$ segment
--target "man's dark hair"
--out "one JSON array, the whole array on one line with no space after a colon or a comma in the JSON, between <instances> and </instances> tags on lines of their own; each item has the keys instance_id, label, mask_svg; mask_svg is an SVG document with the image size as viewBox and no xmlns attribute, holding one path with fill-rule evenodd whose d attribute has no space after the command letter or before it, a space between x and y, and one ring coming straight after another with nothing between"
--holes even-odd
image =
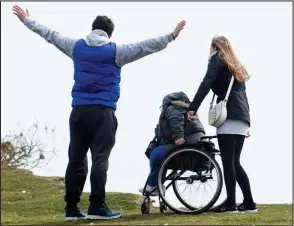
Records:
<instances>
[{"instance_id":1,"label":"man's dark hair","mask_svg":"<svg viewBox=\"0 0 294 226\"><path fill-rule=\"evenodd\" d=\"M99 29L104 31L108 34L109 38L110 38L113 32L114 28L114 24L111 19L106 16L97 16L92 25L92 30L94 30Z\"/></svg>"}]
</instances>

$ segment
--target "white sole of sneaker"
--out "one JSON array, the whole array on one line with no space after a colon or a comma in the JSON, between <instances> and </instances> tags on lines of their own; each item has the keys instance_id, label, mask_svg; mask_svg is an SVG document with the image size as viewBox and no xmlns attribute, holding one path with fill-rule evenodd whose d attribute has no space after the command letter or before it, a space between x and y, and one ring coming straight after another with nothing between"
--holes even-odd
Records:
<instances>
[{"instance_id":1,"label":"white sole of sneaker","mask_svg":"<svg viewBox=\"0 0 294 226\"><path fill-rule=\"evenodd\" d=\"M258 209L254 209L256 210L249 210L239 211L239 213L257 213L258 211Z\"/></svg>"},{"instance_id":2,"label":"white sole of sneaker","mask_svg":"<svg viewBox=\"0 0 294 226\"><path fill-rule=\"evenodd\" d=\"M87 217L66 217L66 221L74 221L83 220L87 220Z\"/></svg>"},{"instance_id":3,"label":"white sole of sneaker","mask_svg":"<svg viewBox=\"0 0 294 226\"><path fill-rule=\"evenodd\" d=\"M116 219L121 217L121 215L113 216L109 217L96 215L88 215L87 219L92 220L105 220Z\"/></svg>"},{"instance_id":4,"label":"white sole of sneaker","mask_svg":"<svg viewBox=\"0 0 294 226\"><path fill-rule=\"evenodd\" d=\"M216 214L220 214L233 213L239 213L237 210L235 211L228 211L216 213Z\"/></svg>"}]
</instances>

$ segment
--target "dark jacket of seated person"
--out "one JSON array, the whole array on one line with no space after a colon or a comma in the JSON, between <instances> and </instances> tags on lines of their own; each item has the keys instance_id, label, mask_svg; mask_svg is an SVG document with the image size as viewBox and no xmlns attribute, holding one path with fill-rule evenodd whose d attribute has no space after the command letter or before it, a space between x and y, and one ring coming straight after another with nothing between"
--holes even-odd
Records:
<instances>
[{"instance_id":1,"label":"dark jacket of seated person","mask_svg":"<svg viewBox=\"0 0 294 226\"><path fill-rule=\"evenodd\" d=\"M175 92L165 96L163 100L162 107L162 111L160 117L159 122L156 129L157 137L161 144L169 145L169 148L177 144L177 141L181 139L184 140L184 143L189 144L197 143L201 137L205 135L205 130L197 114L190 122L187 116L189 113L193 114L192 112L188 112L187 108L189 107L190 101L187 95L183 92Z\"/></svg>"}]
</instances>

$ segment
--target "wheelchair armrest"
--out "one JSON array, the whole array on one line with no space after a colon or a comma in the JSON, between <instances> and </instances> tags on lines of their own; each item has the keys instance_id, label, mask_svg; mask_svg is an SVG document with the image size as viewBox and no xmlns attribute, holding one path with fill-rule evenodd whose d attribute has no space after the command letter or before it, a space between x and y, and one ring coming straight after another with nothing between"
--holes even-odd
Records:
<instances>
[{"instance_id":1,"label":"wheelchair armrest","mask_svg":"<svg viewBox=\"0 0 294 226\"><path fill-rule=\"evenodd\" d=\"M201 140L208 139L209 140L217 138L217 135L213 135L215 136L203 136L202 135Z\"/></svg>"}]
</instances>

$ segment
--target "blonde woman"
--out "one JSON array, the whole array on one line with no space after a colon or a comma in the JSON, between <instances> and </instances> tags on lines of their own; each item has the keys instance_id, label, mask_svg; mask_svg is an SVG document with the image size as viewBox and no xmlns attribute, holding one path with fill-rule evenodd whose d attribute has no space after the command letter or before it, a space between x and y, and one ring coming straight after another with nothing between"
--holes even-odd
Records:
<instances>
[{"instance_id":1,"label":"blonde woman","mask_svg":"<svg viewBox=\"0 0 294 226\"><path fill-rule=\"evenodd\" d=\"M224 100L232 76L234 76L234 80L231 92L228 99L227 106L228 115L226 120L217 130L218 141L222 159L225 182L227 193L227 201L213 211L218 213L233 212L258 212L252 196L249 179L246 173L240 163L240 157L244 142L245 137L249 136L250 119L248 99L247 99L245 82L249 79L248 73L237 58L229 41L225 36L217 36L212 39L210 50L210 57L207 72L196 94L188 109L196 113L202 102L211 89L217 97L217 102ZM243 204L236 206L236 182L238 183L242 191L244 198Z\"/></svg>"}]
</instances>

